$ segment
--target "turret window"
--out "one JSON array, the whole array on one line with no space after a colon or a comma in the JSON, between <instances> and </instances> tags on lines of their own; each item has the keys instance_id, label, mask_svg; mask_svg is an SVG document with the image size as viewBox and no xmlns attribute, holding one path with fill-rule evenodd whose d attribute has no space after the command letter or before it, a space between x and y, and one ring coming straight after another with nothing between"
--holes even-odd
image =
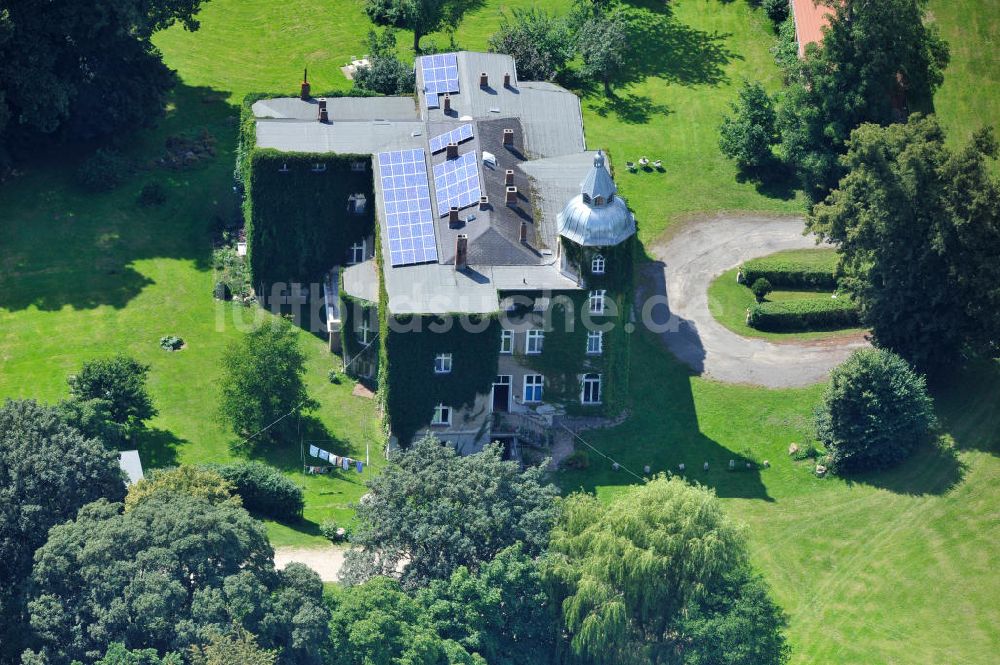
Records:
<instances>
[{"instance_id":1,"label":"turret window","mask_svg":"<svg viewBox=\"0 0 1000 665\"><path fill-rule=\"evenodd\" d=\"M584 193L582 195L582 199L584 203L591 203L591 199L589 195L590 194Z\"/></svg>"},{"instance_id":2,"label":"turret window","mask_svg":"<svg viewBox=\"0 0 1000 665\"><path fill-rule=\"evenodd\" d=\"M601 255L597 255L592 258L591 272L596 275L600 275L605 273L605 269L606 263L605 258Z\"/></svg>"},{"instance_id":3,"label":"turret window","mask_svg":"<svg viewBox=\"0 0 1000 665\"><path fill-rule=\"evenodd\" d=\"M605 201L605 200L603 196L598 196L594 198L594 203L599 206L604 205Z\"/></svg>"}]
</instances>

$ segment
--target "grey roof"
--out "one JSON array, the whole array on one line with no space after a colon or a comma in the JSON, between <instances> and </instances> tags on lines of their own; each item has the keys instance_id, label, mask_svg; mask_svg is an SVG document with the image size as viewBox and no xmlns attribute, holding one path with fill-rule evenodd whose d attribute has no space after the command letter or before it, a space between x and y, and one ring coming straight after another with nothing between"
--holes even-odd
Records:
<instances>
[{"instance_id":1,"label":"grey roof","mask_svg":"<svg viewBox=\"0 0 1000 665\"><path fill-rule=\"evenodd\" d=\"M452 265L434 263L428 264L387 268L384 275L388 300L386 304L389 312L399 315L404 314L493 313L499 311L499 301L496 289L489 276L473 269L458 272Z\"/></svg>"},{"instance_id":2,"label":"grey roof","mask_svg":"<svg viewBox=\"0 0 1000 665\"><path fill-rule=\"evenodd\" d=\"M144 479L144 475L138 450L126 450L119 453L119 466L126 475L128 479L126 484L130 485Z\"/></svg>"},{"instance_id":3,"label":"grey roof","mask_svg":"<svg viewBox=\"0 0 1000 665\"><path fill-rule=\"evenodd\" d=\"M562 156L528 161L521 164L520 168L530 179L533 196L533 204L538 216L538 230L542 246L555 248L558 236L557 218L567 202L580 193L580 183L592 169L595 152L580 152Z\"/></svg>"},{"instance_id":4,"label":"grey roof","mask_svg":"<svg viewBox=\"0 0 1000 665\"><path fill-rule=\"evenodd\" d=\"M326 99L329 118L333 121L358 120L369 121L374 119L408 121L420 120L414 96L404 97L331 97ZM256 118L293 119L314 121L318 119L319 100L315 98L307 100L292 97L259 100L253 104L252 111Z\"/></svg>"},{"instance_id":5,"label":"grey roof","mask_svg":"<svg viewBox=\"0 0 1000 665\"><path fill-rule=\"evenodd\" d=\"M603 154L598 152L588 173L580 184L580 193L569 200L557 217L558 230L560 235L582 246L614 246L636 233L635 219L624 200L616 194L617 189L606 167Z\"/></svg>"},{"instance_id":6,"label":"grey roof","mask_svg":"<svg viewBox=\"0 0 1000 665\"><path fill-rule=\"evenodd\" d=\"M259 119L257 123L257 145L263 148L273 148L287 152L323 152L369 154L381 151L425 147L424 123L416 121L355 121L333 122L326 124L315 121L293 120Z\"/></svg>"},{"instance_id":7,"label":"grey roof","mask_svg":"<svg viewBox=\"0 0 1000 665\"><path fill-rule=\"evenodd\" d=\"M347 267L343 273L343 288L345 293L352 297L372 302L378 302L378 279L374 259L370 259L359 264Z\"/></svg>"}]
</instances>

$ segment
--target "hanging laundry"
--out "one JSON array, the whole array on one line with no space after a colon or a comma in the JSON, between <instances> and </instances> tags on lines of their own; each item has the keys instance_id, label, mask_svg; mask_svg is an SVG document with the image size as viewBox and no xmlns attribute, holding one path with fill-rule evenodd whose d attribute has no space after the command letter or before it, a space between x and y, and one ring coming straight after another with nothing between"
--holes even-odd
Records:
<instances>
[{"instance_id":1,"label":"hanging laundry","mask_svg":"<svg viewBox=\"0 0 1000 665\"><path fill-rule=\"evenodd\" d=\"M336 455L332 454L331 453L330 460L331 464L335 466L339 466L340 464L340 457Z\"/></svg>"},{"instance_id":2,"label":"hanging laundry","mask_svg":"<svg viewBox=\"0 0 1000 665\"><path fill-rule=\"evenodd\" d=\"M342 467L344 471L349 470L350 466L350 459L346 457L342 458Z\"/></svg>"},{"instance_id":3,"label":"hanging laundry","mask_svg":"<svg viewBox=\"0 0 1000 665\"><path fill-rule=\"evenodd\" d=\"M328 461L329 459L329 453L326 451L321 449L320 448L318 457L323 460Z\"/></svg>"},{"instance_id":4,"label":"hanging laundry","mask_svg":"<svg viewBox=\"0 0 1000 665\"><path fill-rule=\"evenodd\" d=\"M309 454L314 457L319 457L319 451L318 447L314 445L310 445L309 450Z\"/></svg>"},{"instance_id":5,"label":"hanging laundry","mask_svg":"<svg viewBox=\"0 0 1000 665\"><path fill-rule=\"evenodd\" d=\"M356 469L357 473L362 473L363 469L363 462L359 460L359 461L356 462Z\"/></svg>"}]
</instances>

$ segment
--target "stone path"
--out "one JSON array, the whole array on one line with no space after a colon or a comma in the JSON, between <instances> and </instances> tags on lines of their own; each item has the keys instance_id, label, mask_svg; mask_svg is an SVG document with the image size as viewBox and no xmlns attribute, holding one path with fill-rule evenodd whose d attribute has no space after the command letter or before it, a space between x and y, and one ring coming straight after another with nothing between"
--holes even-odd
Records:
<instances>
[{"instance_id":1,"label":"stone path","mask_svg":"<svg viewBox=\"0 0 1000 665\"><path fill-rule=\"evenodd\" d=\"M638 296L639 311L649 296L666 296L669 318L662 306L650 309L652 321L668 329L661 336L669 349L695 371L721 381L754 384L774 388L803 386L825 380L831 369L845 360L853 350L869 345L862 335L793 343L776 343L738 335L718 323L710 311L707 290L712 280L746 260L785 250L817 247L813 237L804 235L804 219L760 216L722 216L689 224L665 240L654 243L648 250L655 260L646 266Z\"/></svg>"}]
</instances>

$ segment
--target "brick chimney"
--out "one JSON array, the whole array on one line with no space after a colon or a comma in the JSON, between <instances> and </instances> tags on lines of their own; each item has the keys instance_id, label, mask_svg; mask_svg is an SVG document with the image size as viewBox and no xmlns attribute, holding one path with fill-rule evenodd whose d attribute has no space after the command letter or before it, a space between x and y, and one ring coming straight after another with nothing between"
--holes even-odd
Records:
<instances>
[{"instance_id":1,"label":"brick chimney","mask_svg":"<svg viewBox=\"0 0 1000 665\"><path fill-rule=\"evenodd\" d=\"M325 124L329 123L329 119L327 106L327 102L326 98L320 98L318 101L319 122Z\"/></svg>"},{"instance_id":2,"label":"brick chimney","mask_svg":"<svg viewBox=\"0 0 1000 665\"><path fill-rule=\"evenodd\" d=\"M489 197L485 195L480 197L479 203L479 207L480 211L489 209Z\"/></svg>"},{"instance_id":3,"label":"brick chimney","mask_svg":"<svg viewBox=\"0 0 1000 665\"><path fill-rule=\"evenodd\" d=\"M458 157L458 147L457 143L451 142L446 145L446 159L453 159Z\"/></svg>"},{"instance_id":4,"label":"brick chimney","mask_svg":"<svg viewBox=\"0 0 1000 665\"><path fill-rule=\"evenodd\" d=\"M456 206L451 206L449 210L449 214L448 219L450 228L455 228L461 225L461 221L459 218L459 208Z\"/></svg>"},{"instance_id":5,"label":"brick chimney","mask_svg":"<svg viewBox=\"0 0 1000 665\"><path fill-rule=\"evenodd\" d=\"M455 270L459 271L467 269L468 253L468 236L465 234L458 234L456 240L455 265Z\"/></svg>"},{"instance_id":6,"label":"brick chimney","mask_svg":"<svg viewBox=\"0 0 1000 665\"><path fill-rule=\"evenodd\" d=\"M503 83L505 88L510 88L511 84L511 75L508 71L504 74Z\"/></svg>"},{"instance_id":7,"label":"brick chimney","mask_svg":"<svg viewBox=\"0 0 1000 665\"><path fill-rule=\"evenodd\" d=\"M509 128L503 130L503 145L505 146L512 147L514 144L514 130Z\"/></svg>"},{"instance_id":8,"label":"brick chimney","mask_svg":"<svg viewBox=\"0 0 1000 665\"><path fill-rule=\"evenodd\" d=\"M485 71L480 74L480 79L479 84L481 88L485 88L489 87L489 80L488 75Z\"/></svg>"},{"instance_id":9,"label":"brick chimney","mask_svg":"<svg viewBox=\"0 0 1000 665\"><path fill-rule=\"evenodd\" d=\"M507 186L505 193L505 204L509 205L513 205L517 203L518 194L518 190L516 186Z\"/></svg>"},{"instance_id":10,"label":"brick chimney","mask_svg":"<svg viewBox=\"0 0 1000 665\"><path fill-rule=\"evenodd\" d=\"M308 81L308 70L306 69L304 70L303 79L300 88L300 98L303 100L309 100L311 97L310 93L311 87Z\"/></svg>"},{"instance_id":11,"label":"brick chimney","mask_svg":"<svg viewBox=\"0 0 1000 665\"><path fill-rule=\"evenodd\" d=\"M443 112L446 114L451 111L451 99L450 94L445 93L443 97Z\"/></svg>"},{"instance_id":12,"label":"brick chimney","mask_svg":"<svg viewBox=\"0 0 1000 665\"><path fill-rule=\"evenodd\" d=\"M508 186L514 184L514 169L505 169L505 175L504 184Z\"/></svg>"}]
</instances>

